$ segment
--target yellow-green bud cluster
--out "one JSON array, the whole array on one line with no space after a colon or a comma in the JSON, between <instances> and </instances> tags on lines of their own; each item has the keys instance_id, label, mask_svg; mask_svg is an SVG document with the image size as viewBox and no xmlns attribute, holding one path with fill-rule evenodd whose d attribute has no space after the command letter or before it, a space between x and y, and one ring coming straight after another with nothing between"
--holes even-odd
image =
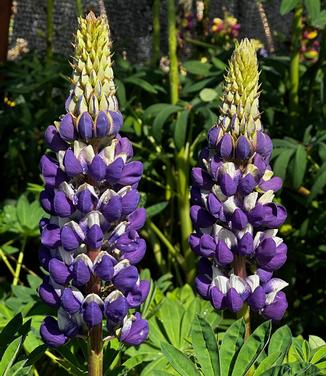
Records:
<instances>
[{"instance_id":1,"label":"yellow-green bud cluster","mask_svg":"<svg viewBox=\"0 0 326 376\"><path fill-rule=\"evenodd\" d=\"M229 68L225 78L224 91L222 99L222 104L220 108L221 114L219 120L219 125L223 127L224 131L229 131L235 139L242 134L252 138L255 132L261 130L260 114L258 109L259 101L259 78L257 57L254 43L245 38L236 48L233 53L229 63Z\"/></svg>"},{"instance_id":2,"label":"yellow-green bud cluster","mask_svg":"<svg viewBox=\"0 0 326 376\"><path fill-rule=\"evenodd\" d=\"M115 96L116 90L113 79L113 75L111 55L111 43L108 23L106 17L96 17L93 12L90 12L85 19L78 18L79 28L77 32L75 44L75 57L72 65L73 69L71 99L68 108L69 112L77 117L84 112L89 112L94 118L99 111L118 111L118 103Z\"/></svg>"}]
</instances>

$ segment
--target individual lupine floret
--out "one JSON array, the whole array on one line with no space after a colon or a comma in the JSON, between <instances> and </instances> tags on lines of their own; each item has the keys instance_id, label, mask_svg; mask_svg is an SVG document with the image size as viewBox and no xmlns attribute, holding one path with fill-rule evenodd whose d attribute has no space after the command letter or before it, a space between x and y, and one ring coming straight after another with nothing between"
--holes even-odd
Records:
<instances>
[{"instance_id":1,"label":"individual lupine floret","mask_svg":"<svg viewBox=\"0 0 326 376\"><path fill-rule=\"evenodd\" d=\"M118 107L113 79L108 25L105 18L90 13L85 19L79 19L79 29L76 36L75 55L72 66L74 70L71 91L66 103L67 113L45 131L45 141L51 152L41 158L40 167L45 183L45 188L40 197L41 205L51 217L42 219L40 223L41 236L40 263L48 274L39 289L40 297L50 306L58 309L58 319L47 317L40 328L42 338L49 346L60 346L76 335L86 335L90 329L102 325L102 320L106 319L108 335L117 337L126 344L137 345L148 337L148 323L137 313L129 315L129 310L139 307L145 300L149 290L149 281L140 280L136 264L145 256L146 244L138 232L146 221L146 211L138 206L140 198L137 188L143 169L141 162L132 160L133 150L130 141L118 133L124 121Z\"/></svg>"},{"instance_id":2,"label":"individual lupine floret","mask_svg":"<svg viewBox=\"0 0 326 376\"><path fill-rule=\"evenodd\" d=\"M286 295L281 291L288 284L277 278L272 278L274 272L286 262L287 248L282 239L277 236L277 228L283 224L287 215L284 206L274 202L274 193L282 187L281 179L274 176L269 163L272 151L272 142L268 135L262 130L258 108L259 88L259 76L255 49L249 40L245 39L236 48L231 58L226 78L218 122L208 131L208 146L201 151L199 158L200 166L192 169L193 186L191 192L192 205L190 214L195 230L189 239L190 246L197 255L201 256L199 272L195 282L198 291L202 297L209 300L216 309L227 308L234 312L240 311L244 303L248 303L253 311L259 312L265 317L277 320L281 319L287 307Z\"/></svg>"}]
</instances>

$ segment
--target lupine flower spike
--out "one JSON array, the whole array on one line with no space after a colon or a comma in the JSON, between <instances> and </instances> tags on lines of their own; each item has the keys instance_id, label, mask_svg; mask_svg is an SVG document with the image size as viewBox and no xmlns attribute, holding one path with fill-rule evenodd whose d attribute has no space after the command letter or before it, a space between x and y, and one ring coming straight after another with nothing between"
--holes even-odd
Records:
<instances>
[{"instance_id":1,"label":"lupine flower spike","mask_svg":"<svg viewBox=\"0 0 326 376\"><path fill-rule=\"evenodd\" d=\"M144 224L146 215L144 208L137 208L140 198L137 188L143 169L142 162L132 160L133 152L130 141L118 133L123 123L123 118L118 106L112 68L109 33L106 19L90 13L85 19L80 18L76 38L71 92L66 102L66 112L59 121L48 127L45 133L45 140L51 152L41 158L40 167L45 183L45 189L41 195L41 204L50 217L42 219L40 223L41 236L40 263L48 273L39 289L40 296L49 306L57 308L57 318L49 316L43 322L40 330L43 340L50 346L56 347L62 345L75 336L87 336L96 327L99 334L98 341L102 341L102 319L106 322L108 337L117 337L125 344L138 345L148 337L148 324L138 313L128 314L129 309L135 309L143 303L149 291L149 281L140 280L136 265L145 255L146 245L138 232Z\"/></svg>"},{"instance_id":2,"label":"lupine flower spike","mask_svg":"<svg viewBox=\"0 0 326 376\"><path fill-rule=\"evenodd\" d=\"M246 302L252 310L258 312L266 318L281 320L287 307L286 295L281 290L289 284L278 278L273 278L273 272L277 270L286 262L287 248L282 239L277 235L278 227L284 223L287 215L284 207L274 202L274 193L281 188L282 180L274 175L269 163L272 151L272 141L262 129L258 107L259 89L259 76L255 46L246 38L236 48L229 63L229 67L225 80L224 91L218 122L208 132L208 145L200 152L200 166L192 169L192 205L190 213L195 229L189 240L192 250L201 257L199 265L199 274L195 281L198 292L204 298L210 300L216 310L227 308L234 312L240 311Z\"/></svg>"}]
</instances>

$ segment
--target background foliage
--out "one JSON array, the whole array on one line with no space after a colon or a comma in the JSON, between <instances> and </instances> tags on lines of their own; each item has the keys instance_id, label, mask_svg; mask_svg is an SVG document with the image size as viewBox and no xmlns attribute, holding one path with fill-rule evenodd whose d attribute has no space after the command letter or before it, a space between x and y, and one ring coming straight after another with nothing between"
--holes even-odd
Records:
<instances>
[{"instance_id":1,"label":"background foliage","mask_svg":"<svg viewBox=\"0 0 326 376\"><path fill-rule=\"evenodd\" d=\"M203 33L190 58L178 63L179 98L175 103L170 100L169 65L154 58L150 64L136 65L119 56L115 57L115 74L121 111L124 115L124 132L132 139L136 157L144 162L144 176L141 183L142 203L147 209L148 218L143 234L147 241L148 250L143 265L142 278L153 278L149 298L142 308L142 313L150 322L150 340L138 348L126 349L113 340L105 348L106 374L155 375L269 375L326 374L326 346L321 337L325 337L326 265L326 203L324 191L326 184L326 116L325 35L326 13L318 1L282 0L280 14L293 11L297 17L305 17L305 26L294 17L291 43L273 55L266 54L262 48L258 51L261 73L261 104L263 124L273 139L274 149L272 162L275 173L286 181L277 199L288 208L289 217L280 230L289 248L289 260L278 275L288 281L289 310L284 320L288 325L277 324L272 327L270 322L261 323L255 316L252 323L254 331L248 341L244 342L244 323L224 313L215 313L209 303L198 298L192 288L196 261L189 251L184 234L180 229L182 214L188 201L189 171L196 163L197 154L205 139L207 130L213 125L217 117L224 71L235 40L224 37L213 42L211 35ZM84 362L87 347L80 341L74 341L55 352L43 346L38 333L39 324L49 309L39 300L36 290L40 283L42 272L38 266L38 221L44 214L38 203L38 196L43 187L38 168L39 157L45 149L43 134L45 127L60 116L70 83L64 78L70 74L70 68L64 57L49 54L45 57L32 52L1 67L0 97L1 153L5 168L0 170L1 192L0 233L0 281L0 375L55 374L85 375L87 367ZM317 30L320 45L317 56L309 60L300 55L304 31Z\"/></svg>"}]
</instances>

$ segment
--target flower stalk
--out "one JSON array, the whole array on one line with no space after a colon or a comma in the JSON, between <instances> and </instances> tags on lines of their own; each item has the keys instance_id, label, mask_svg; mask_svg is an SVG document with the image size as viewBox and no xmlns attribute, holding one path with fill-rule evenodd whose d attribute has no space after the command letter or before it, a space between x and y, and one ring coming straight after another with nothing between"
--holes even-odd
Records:
<instances>
[{"instance_id":1,"label":"flower stalk","mask_svg":"<svg viewBox=\"0 0 326 376\"><path fill-rule=\"evenodd\" d=\"M160 9L161 3L160 5L160 0L155 0L153 1L152 10L153 26L152 37L152 65L156 65L158 63L160 56Z\"/></svg>"}]
</instances>

